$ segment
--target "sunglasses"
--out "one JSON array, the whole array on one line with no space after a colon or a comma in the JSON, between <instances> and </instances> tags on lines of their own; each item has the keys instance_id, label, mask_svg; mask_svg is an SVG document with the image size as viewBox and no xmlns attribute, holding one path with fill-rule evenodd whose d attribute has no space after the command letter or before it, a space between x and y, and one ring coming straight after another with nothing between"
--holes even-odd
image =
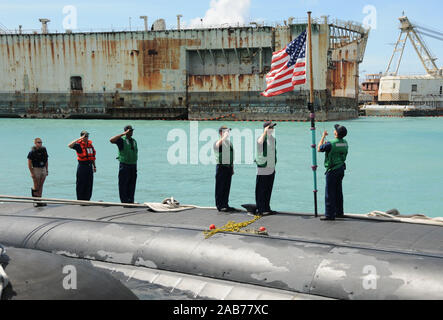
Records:
<instances>
[{"instance_id":1,"label":"sunglasses","mask_svg":"<svg viewBox=\"0 0 443 320\"><path fill-rule=\"evenodd\" d=\"M42 142L40 141L35 142L38 144L42 144Z\"/></svg>"}]
</instances>

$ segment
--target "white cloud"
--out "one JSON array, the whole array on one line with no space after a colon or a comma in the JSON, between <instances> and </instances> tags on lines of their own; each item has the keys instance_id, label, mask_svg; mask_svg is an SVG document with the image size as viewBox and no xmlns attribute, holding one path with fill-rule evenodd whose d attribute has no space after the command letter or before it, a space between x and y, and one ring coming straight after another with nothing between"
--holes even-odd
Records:
<instances>
[{"instance_id":1,"label":"white cloud","mask_svg":"<svg viewBox=\"0 0 443 320\"><path fill-rule=\"evenodd\" d=\"M191 22L186 26L190 28L203 27L210 27L210 26L226 24L233 25L242 24L246 23L249 14L249 10L251 5L251 0L211 0L210 7L206 12L204 17L198 17L191 20Z\"/></svg>"}]
</instances>

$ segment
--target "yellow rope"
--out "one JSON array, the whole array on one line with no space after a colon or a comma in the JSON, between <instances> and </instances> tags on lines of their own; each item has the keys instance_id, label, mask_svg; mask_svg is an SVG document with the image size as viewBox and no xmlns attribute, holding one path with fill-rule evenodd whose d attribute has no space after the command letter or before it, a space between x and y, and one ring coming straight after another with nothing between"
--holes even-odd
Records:
<instances>
[{"instance_id":1,"label":"yellow rope","mask_svg":"<svg viewBox=\"0 0 443 320\"><path fill-rule=\"evenodd\" d=\"M224 226L220 228L208 231L204 231L204 233L206 237L204 238L208 239L218 233L225 232L243 232L240 230L252 224L262 218L262 216L256 216L253 220L240 223L235 223L237 222L230 221Z\"/></svg>"}]
</instances>

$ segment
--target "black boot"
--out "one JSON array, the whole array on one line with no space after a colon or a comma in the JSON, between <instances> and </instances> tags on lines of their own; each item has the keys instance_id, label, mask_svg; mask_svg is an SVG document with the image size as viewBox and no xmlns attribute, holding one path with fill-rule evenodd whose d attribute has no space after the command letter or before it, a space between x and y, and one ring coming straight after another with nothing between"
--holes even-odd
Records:
<instances>
[{"instance_id":1,"label":"black boot","mask_svg":"<svg viewBox=\"0 0 443 320\"><path fill-rule=\"evenodd\" d=\"M32 187L31 189L31 193L33 198L37 197L36 196L36 189L35 191ZM33 205L34 207L38 207L38 203L36 202L34 202Z\"/></svg>"},{"instance_id":2,"label":"black boot","mask_svg":"<svg viewBox=\"0 0 443 320\"><path fill-rule=\"evenodd\" d=\"M37 201L34 203L34 207L43 207L47 206L47 204L39 201ZM40 197L37 195L37 190L32 189L31 188L33 197L38 197L36 198Z\"/></svg>"}]
</instances>

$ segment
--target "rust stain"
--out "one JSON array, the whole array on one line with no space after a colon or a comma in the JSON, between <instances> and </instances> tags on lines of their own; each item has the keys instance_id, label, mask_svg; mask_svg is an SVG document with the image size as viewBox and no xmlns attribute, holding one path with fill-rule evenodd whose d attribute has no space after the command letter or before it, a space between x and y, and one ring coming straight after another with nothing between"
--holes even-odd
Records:
<instances>
[{"instance_id":1,"label":"rust stain","mask_svg":"<svg viewBox=\"0 0 443 320\"><path fill-rule=\"evenodd\" d=\"M249 46L249 38L247 35L244 39L244 41L246 44L246 46Z\"/></svg>"},{"instance_id":2,"label":"rust stain","mask_svg":"<svg viewBox=\"0 0 443 320\"><path fill-rule=\"evenodd\" d=\"M197 78L191 77L191 79L195 79L195 87L198 88L202 89L203 87L203 81L201 77L199 76L195 77ZM194 81L192 82L194 83Z\"/></svg>"},{"instance_id":3,"label":"rust stain","mask_svg":"<svg viewBox=\"0 0 443 320\"><path fill-rule=\"evenodd\" d=\"M15 46L13 41L11 47L12 51L11 49L12 53L12 57L14 61L15 59ZM14 62L15 64L15 61Z\"/></svg>"},{"instance_id":4,"label":"rust stain","mask_svg":"<svg viewBox=\"0 0 443 320\"><path fill-rule=\"evenodd\" d=\"M346 96L346 92L350 90L350 89L354 90L353 86L355 85L354 76L356 64L355 62L343 61L335 61L333 70L328 70L328 87L331 91L332 96L337 96L338 94Z\"/></svg>"},{"instance_id":5,"label":"rust stain","mask_svg":"<svg viewBox=\"0 0 443 320\"><path fill-rule=\"evenodd\" d=\"M67 56L66 55L66 51L64 37L62 40L62 45L63 57Z\"/></svg>"},{"instance_id":6,"label":"rust stain","mask_svg":"<svg viewBox=\"0 0 443 320\"><path fill-rule=\"evenodd\" d=\"M227 74L229 75L193 75L189 76L188 85L188 90L191 92L197 91L220 92L230 92L247 91L251 91L253 83L257 86L254 75L247 74L241 75Z\"/></svg>"},{"instance_id":7,"label":"rust stain","mask_svg":"<svg viewBox=\"0 0 443 320\"><path fill-rule=\"evenodd\" d=\"M216 78L216 91L218 91L224 87L224 77L221 75L217 75Z\"/></svg>"},{"instance_id":8,"label":"rust stain","mask_svg":"<svg viewBox=\"0 0 443 320\"><path fill-rule=\"evenodd\" d=\"M6 38L6 42L7 54L9 60L10 55L9 44Z\"/></svg>"},{"instance_id":9,"label":"rust stain","mask_svg":"<svg viewBox=\"0 0 443 320\"><path fill-rule=\"evenodd\" d=\"M342 82L342 89L346 89L347 88L348 72L348 63L347 61L343 61L342 64L342 76L341 74Z\"/></svg>"},{"instance_id":10,"label":"rust stain","mask_svg":"<svg viewBox=\"0 0 443 320\"><path fill-rule=\"evenodd\" d=\"M116 40L113 40L109 41L110 50L110 54L115 56L117 51L116 48Z\"/></svg>"},{"instance_id":11,"label":"rust stain","mask_svg":"<svg viewBox=\"0 0 443 320\"><path fill-rule=\"evenodd\" d=\"M73 44L73 50L75 58L76 60L77 54L77 49L75 37L72 42Z\"/></svg>"},{"instance_id":12,"label":"rust stain","mask_svg":"<svg viewBox=\"0 0 443 320\"><path fill-rule=\"evenodd\" d=\"M132 81L130 80L124 80L123 85L123 90L128 91L132 91Z\"/></svg>"},{"instance_id":13,"label":"rust stain","mask_svg":"<svg viewBox=\"0 0 443 320\"><path fill-rule=\"evenodd\" d=\"M224 78L225 88L229 91L233 90L232 89L232 86L233 80L231 75L225 75L223 76Z\"/></svg>"},{"instance_id":14,"label":"rust stain","mask_svg":"<svg viewBox=\"0 0 443 320\"><path fill-rule=\"evenodd\" d=\"M54 44L52 38L50 42L51 51L51 55L53 62L55 59Z\"/></svg>"},{"instance_id":15,"label":"rust stain","mask_svg":"<svg viewBox=\"0 0 443 320\"><path fill-rule=\"evenodd\" d=\"M138 64L138 88L146 90L159 90L164 89L163 79L161 70L180 70L181 47L186 46L197 46L201 45L201 40L181 39L158 38L151 40L141 40L137 41L137 49L139 53L137 56Z\"/></svg>"}]
</instances>

